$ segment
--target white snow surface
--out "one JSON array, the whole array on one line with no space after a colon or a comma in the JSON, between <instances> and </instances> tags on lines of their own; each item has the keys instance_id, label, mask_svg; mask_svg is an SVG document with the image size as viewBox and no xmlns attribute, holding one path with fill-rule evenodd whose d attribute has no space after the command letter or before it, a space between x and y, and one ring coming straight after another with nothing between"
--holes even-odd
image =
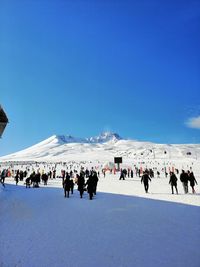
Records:
<instances>
[{"instance_id":1,"label":"white snow surface","mask_svg":"<svg viewBox=\"0 0 200 267\"><path fill-rule=\"evenodd\" d=\"M133 267L170 267L200 267L200 256L199 252L200 242L200 196L199 192L200 174L196 175L197 183L196 194L191 194L191 188L188 195L183 194L182 183L178 182L179 195L172 195L168 179L161 174L161 178L153 178L150 184L149 194L145 193L139 177L128 178L124 181L119 179L119 172L115 175L107 173L105 179L102 175L99 180L97 194L91 201L86 192L81 200L75 186L74 194L65 199L61 183L61 178L50 180L47 187L34 188L26 189L22 181L16 186L13 178L6 178L6 189L0 187L0 227L1 231L0 246L0 266L5 267L86 267Z\"/></svg>"}]
</instances>

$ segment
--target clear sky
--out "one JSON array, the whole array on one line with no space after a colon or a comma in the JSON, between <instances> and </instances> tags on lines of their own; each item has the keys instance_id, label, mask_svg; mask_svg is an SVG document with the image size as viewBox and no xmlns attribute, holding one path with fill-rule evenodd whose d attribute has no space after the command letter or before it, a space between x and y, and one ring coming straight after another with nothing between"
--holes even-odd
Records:
<instances>
[{"instance_id":1,"label":"clear sky","mask_svg":"<svg viewBox=\"0 0 200 267\"><path fill-rule=\"evenodd\" d=\"M0 5L0 101L8 116L9 123L0 142L0 155L18 151L45 139L54 134L69 134L79 137L87 137L97 135L101 132L107 130L119 133L122 137L161 143L200 143L200 9L200 1L177 0L83 0L79 1L73 0L1 0Z\"/></svg>"}]
</instances>

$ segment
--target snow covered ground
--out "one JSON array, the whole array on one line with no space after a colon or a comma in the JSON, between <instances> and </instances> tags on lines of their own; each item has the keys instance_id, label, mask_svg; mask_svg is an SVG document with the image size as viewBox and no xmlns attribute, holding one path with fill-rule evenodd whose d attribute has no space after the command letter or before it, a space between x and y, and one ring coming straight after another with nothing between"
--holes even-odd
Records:
<instances>
[{"instance_id":1,"label":"snow covered ground","mask_svg":"<svg viewBox=\"0 0 200 267\"><path fill-rule=\"evenodd\" d=\"M179 195L172 195L168 180L164 177L152 179L148 195L145 192L139 178L119 180L119 175L113 175L107 174L105 178L101 177L98 186L98 192L93 200L89 200L88 196L85 192L84 198L80 199L77 189L69 199L64 198L63 190L61 186L61 179L50 180L47 187L34 188L26 189L21 181L17 187L14 183L13 178L6 178L6 189L0 188L0 267L95 267L155 267L159 266L166 267L200 267L200 255L199 251L200 243L200 177L198 173L197 178L198 184L196 188L197 194L193 195L190 187L190 193L186 195L183 192L182 183L178 182Z\"/></svg>"},{"instance_id":2,"label":"snow covered ground","mask_svg":"<svg viewBox=\"0 0 200 267\"><path fill-rule=\"evenodd\" d=\"M100 136L87 138L76 138L71 136L59 135L54 135L43 141L26 149L0 158L0 162L13 161L40 161L58 162L62 161L64 162L72 160L77 161L101 161L99 162L108 161L113 161L114 157L122 156L124 161L131 162L141 160L161 160L164 162L176 160L188 161L192 162L200 159L200 144L159 144L148 142L143 142L134 140L122 139L117 133L104 132Z\"/></svg>"},{"instance_id":3,"label":"snow covered ground","mask_svg":"<svg viewBox=\"0 0 200 267\"><path fill-rule=\"evenodd\" d=\"M33 188L25 188L23 181L16 186L13 178L6 178L6 188L0 187L0 267L157 267L200 267L200 186L200 145L170 145L121 139L119 135L110 133L104 133L99 136L85 139L68 136L53 136L25 150L0 158L0 169L9 168L13 172L19 169L28 170L29 175L33 169L47 172L56 168L58 177L62 169L69 170L78 170L82 167L94 168L99 171L112 162L115 156L123 156L122 168L134 169L134 178L128 178L124 181L119 179L119 172L115 175L107 173L105 178L101 177L98 186L98 192L93 200L89 200L87 192L81 200L76 187L73 195L69 199L64 197L60 178L50 180L47 187ZM180 180L178 182L179 195L172 195L169 183L169 179L164 177L164 173L177 169L193 170L198 183L196 187L196 194L192 194L189 187L189 194L185 195ZM162 178L153 178L150 184L149 193L145 193L139 177L135 177L135 167L139 169L153 168L156 177L159 170Z\"/></svg>"}]
</instances>

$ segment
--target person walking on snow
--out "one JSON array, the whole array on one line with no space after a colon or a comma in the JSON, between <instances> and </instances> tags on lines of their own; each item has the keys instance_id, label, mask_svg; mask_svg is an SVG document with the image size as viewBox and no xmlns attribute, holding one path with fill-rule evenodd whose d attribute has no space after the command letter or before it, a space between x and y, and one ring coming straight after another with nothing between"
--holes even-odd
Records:
<instances>
[{"instance_id":1,"label":"person walking on snow","mask_svg":"<svg viewBox=\"0 0 200 267\"><path fill-rule=\"evenodd\" d=\"M1 183L4 188L5 186L5 180L7 172L7 170L5 169L1 172L0 179L0 183Z\"/></svg>"},{"instance_id":2,"label":"person walking on snow","mask_svg":"<svg viewBox=\"0 0 200 267\"><path fill-rule=\"evenodd\" d=\"M191 188L192 188L192 192L193 194L196 193L194 188L195 184L198 184L194 176L193 172L192 172L188 174Z\"/></svg>"},{"instance_id":3,"label":"person walking on snow","mask_svg":"<svg viewBox=\"0 0 200 267\"><path fill-rule=\"evenodd\" d=\"M94 171L92 176L94 187L94 195L96 195L96 193L98 181L99 180L97 175L96 171Z\"/></svg>"},{"instance_id":4,"label":"person walking on snow","mask_svg":"<svg viewBox=\"0 0 200 267\"><path fill-rule=\"evenodd\" d=\"M63 184L64 190L64 195L66 199L66 195L69 199L69 195L71 184L70 179L67 175L66 177Z\"/></svg>"},{"instance_id":5,"label":"person walking on snow","mask_svg":"<svg viewBox=\"0 0 200 267\"><path fill-rule=\"evenodd\" d=\"M18 185L19 179L19 170L17 170L17 172L15 176L16 185Z\"/></svg>"},{"instance_id":6,"label":"person walking on snow","mask_svg":"<svg viewBox=\"0 0 200 267\"><path fill-rule=\"evenodd\" d=\"M86 183L87 187L87 190L89 195L89 199L92 200L94 191L94 183L92 175L90 175Z\"/></svg>"},{"instance_id":7,"label":"person walking on snow","mask_svg":"<svg viewBox=\"0 0 200 267\"><path fill-rule=\"evenodd\" d=\"M120 180L122 179L125 180L125 175L123 171L121 170L119 181Z\"/></svg>"},{"instance_id":8,"label":"person walking on snow","mask_svg":"<svg viewBox=\"0 0 200 267\"><path fill-rule=\"evenodd\" d=\"M84 197L83 196L85 184L85 180L84 175L81 171L80 176L78 174L77 178L79 178L77 180L78 190L80 193L80 198Z\"/></svg>"},{"instance_id":9,"label":"person walking on snow","mask_svg":"<svg viewBox=\"0 0 200 267\"><path fill-rule=\"evenodd\" d=\"M151 179L148 174L148 172L146 169L141 179L141 183L144 183L144 188L146 193L148 193L149 185L149 181L151 181Z\"/></svg>"},{"instance_id":10,"label":"person walking on snow","mask_svg":"<svg viewBox=\"0 0 200 267\"><path fill-rule=\"evenodd\" d=\"M182 172L180 176L180 181L182 182L184 191L186 195L188 192L188 180L189 178L187 173L183 170L182 171Z\"/></svg>"},{"instance_id":11,"label":"person walking on snow","mask_svg":"<svg viewBox=\"0 0 200 267\"><path fill-rule=\"evenodd\" d=\"M169 184L171 184L172 194L174 194L174 186L176 190L177 195L178 193L177 184L177 180L178 180L176 176L172 171L170 174L170 177Z\"/></svg>"}]
</instances>

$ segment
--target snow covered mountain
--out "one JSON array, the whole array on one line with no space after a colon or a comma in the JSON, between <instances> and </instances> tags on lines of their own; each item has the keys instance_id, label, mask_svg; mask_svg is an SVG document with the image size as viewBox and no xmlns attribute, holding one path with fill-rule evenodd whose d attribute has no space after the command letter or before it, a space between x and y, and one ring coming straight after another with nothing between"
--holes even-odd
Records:
<instances>
[{"instance_id":1,"label":"snow covered mountain","mask_svg":"<svg viewBox=\"0 0 200 267\"><path fill-rule=\"evenodd\" d=\"M165 144L157 144L149 142L143 142L121 138L117 133L105 132L96 137L84 138L76 138L69 135L54 135L47 139L35 145L23 150L0 158L0 161L98 161L102 162L109 161L113 161L113 157L118 156L122 156L126 161L139 160L156 160L160 159L165 160L169 160L173 159L180 160L186 159L195 160L200 158L200 145L198 144L169 145Z\"/></svg>"},{"instance_id":2,"label":"snow covered mountain","mask_svg":"<svg viewBox=\"0 0 200 267\"><path fill-rule=\"evenodd\" d=\"M109 141L113 141L115 142L123 139L116 133L108 132L104 132L99 135L100 136L95 137L87 138L87 141L90 143L104 143Z\"/></svg>"}]
</instances>

